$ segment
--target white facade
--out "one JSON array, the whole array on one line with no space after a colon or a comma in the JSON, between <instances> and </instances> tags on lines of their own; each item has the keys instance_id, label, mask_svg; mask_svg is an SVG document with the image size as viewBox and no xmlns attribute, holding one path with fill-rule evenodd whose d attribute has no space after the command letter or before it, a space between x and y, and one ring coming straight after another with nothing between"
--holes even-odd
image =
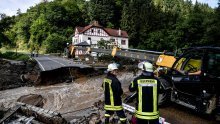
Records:
<instances>
[{"instance_id":1,"label":"white facade","mask_svg":"<svg viewBox=\"0 0 220 124\"><path fill-rule=\"evenodd\" d=\"M72 41L73 45L80 44L78 43L86 42L93 48L98 48L97 44L100 40L104 39L102 40L112 41L111 45L116 45L121 48L128 49L129 44L128 43L128 36L126 32L124 31L112 29L106 29L100 26L88 25L90 26L83 27L79 27L75 29L75 34L72 38Z\"/></svg>"}]
</instances>

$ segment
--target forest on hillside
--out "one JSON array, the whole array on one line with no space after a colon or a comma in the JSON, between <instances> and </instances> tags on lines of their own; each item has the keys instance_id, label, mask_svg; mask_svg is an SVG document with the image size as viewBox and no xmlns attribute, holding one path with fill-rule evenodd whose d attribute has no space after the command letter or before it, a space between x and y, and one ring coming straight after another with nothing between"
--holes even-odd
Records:
<instances>
[{"instance_id":1,"label":"forest on hillside","mask_svg":"<svg viewBox=\"0 0 220 124\"><path fill-rule=\"evenodd\" d=\"M53 52L62 51L67 42L71 42L71 38L74 33L75 26L86 26L96 19L102 26L110 28L121 29L127 31L129 36L129 47L134 48L160 51L167 50L172 51L194 46L220 46L220 0L218 2L218 8L211 8L206 4L198 3L192 4L191 0L88 0L55 0L51 2L44 0L44 1L28 9L26 13L21 13L19 9L16 16L10 17L3 13L0 13L0 47L13 48L21 50L39 50L46 53Z\"/></svg>"}]
</instances>

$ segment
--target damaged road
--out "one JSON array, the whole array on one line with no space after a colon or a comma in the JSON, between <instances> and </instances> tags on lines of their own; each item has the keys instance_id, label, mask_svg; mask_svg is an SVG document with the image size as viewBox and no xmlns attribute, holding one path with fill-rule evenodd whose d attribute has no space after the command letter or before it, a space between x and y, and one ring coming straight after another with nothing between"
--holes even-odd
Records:
<instances>
[{"instance_id":1,"label":"damaged road","mask_svg":"<svg viewBox=\"0 0 220 124\"><path fill-rule=\"evenodd\" d=\"M35 85L49 85L64 82L70 82L78 78L87 77L91 77L97 75L103 74L104 70L102 70L107 68L105 67L97 67L99 68L91 67L91 66L80 63L77 63L72 60L67 59L59 57L42 55L41 56L35 57L34 58L38 64L41 70L39 74L38 78L39 79L34 82Z\"/></svg>"},{"instance_id":2,"label":"damaged road","mask_svg":"<svg viewBox=\"0 0 220 124\"><path fill-rule=\"evenodd\" d=\"M76 123L80 123L85 122L86 124L89 119L93 120L98 117L93 117L93 113L97 113L97 109L93 108L94 104L95 103L103 99L103 95L101 85L104 77L102 68L95 70L97 69L90 70L86 69L74 68L71 69L67 68L59 68L61 69L56 69L52 71L43 71L40 73L36 73L37 81L33 82L32 81L32 85L20 85L16 88L12 89L5 89L0 92L0 107L3 112L0 112L1 116L0 118L5 117L5 113L7 110L16 106L17 102L22 102L30 105L37 106L43 109L53 111L59 113L68 122ZM129 82L132 80L133 74L129 73L125 74L121 73L120 78L123 82L122 85L127 87ZM28 74L23 74L27 83L29 78ZM24 83L20 78L19 73L16 76L19 78L17 79L20 83ZM18 83L16 82L7 82L10 83ZM37 84L38 80L41 83ZM10 78L10 81L14 80ZM6 70L10 68L5 68Z\"/></svg>"},{"instance_id":3,"label":"damaged road","mask_svg":"<svg viewBox=\"0 0 220 124\"><path fill-rule=\"evenodd\" d=\"M103 79L106 76L102 74L103 70L91 70L87 71L80 68L60 68L53 71L41 71L37 64L30 66L25 64L21 66L17 63L11 66L11 64L6 61L2 62L0 70L2 70L2 76L0 78L6 81L6 78L10 78L4 86L4 90L0 91L0 120L7 116L7 113L12 110L9 108L14 108L17 104L17 102L22 102L24 108L27 104L30 106L38 107L38 110L53 113L51 112L58 113L58 117L64 119L63 123L67 122L77 124L97 124L104 120L104 112L102 103L103 97L103 91L101 87ZM180 107L174 105L164 108L160 108L161 117L165 117L167 122L174 123L181 123L179 124L189 123L218 124L214 120L210 120L210 118L202 118L194 113L188 112L184 109L179 109ZM3 119L8 122L14 121L18 121L19 117L22 124L33 119L32 123L49 123L42 120L38 114L38 118L32 115L26 114L22 112L15 115L15 119ZM134 73L126 70L119 73L118 77L122 84L123 89L125 93L124 99L128 93L128 87L130 83L134 77ZM20 73L22 69L17 69L23 67L23 68L28 67L28 69ZM26 82L22 82L20 78L22 74ZM10 77L10 72L14 73L14 76ZM12 84L16 84L16 87L11 87ZM17 66L19 67L12 67ZM19 71L16 73L14 72ZM127 116L129 118L131 117Z\"/></svg>"},{"instance_id":4,"label":"damaged road","mask_svg":"<svg viewBox=\"0 0 220 124\"><path fill-rule=\"evenodd\" d=\"M81 64L80 63L76 63L68 59L66 59L59 57L52 56L40 55L42 56L34 57L34 58L37 62L39 66L42 71L47 71L56 69L65 67L68 68L69 66L69 68L73 67L72 68L76 67L81 68L91 68L90 66Z\"/></svg>"},{"instance_id":5,"label":"damaged road","mask_svg":"<svg viewBox=\"0 0 220 124\"><path fill-rule=\"evenodd\" d=\"M105 75L101 75L99 76L95 76L88 78L89 77L84 77L76 79L73 82L56 84L47 86L27 87L22 87L14 89L8 90L0 91L1 96L0 97L0 106L4 107L5 108L9 108L13 107L21 96L25 96L31 94L35 94L40 95L42 96L44 100L42 100L44 104L43 104L42 108L45 109L55 111L61 114L68 122L71 122L78 121L79 118L81 121L85 121L85 119L83 120L84 116L87 115L90 117L89 113L94 110L89 111L86 109L88 111L73 112L80 109L88 108L92 107L94 103L103 99L103 92L101 87L102 81ZM122 74L119 78L125 82L121 85L127 85L127 82L130 82L132 78L133 73L130 73L126 74Z\"/></svg>"}]
</instances>

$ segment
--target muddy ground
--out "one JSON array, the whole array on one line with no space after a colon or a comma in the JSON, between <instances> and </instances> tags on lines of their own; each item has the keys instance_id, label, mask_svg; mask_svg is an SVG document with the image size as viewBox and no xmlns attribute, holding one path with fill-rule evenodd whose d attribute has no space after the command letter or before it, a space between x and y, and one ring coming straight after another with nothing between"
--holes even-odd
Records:
<instances>
[{"instance_id":1,"label":"muddy ground","mask_svg":"<svg viewBox=\"0 0 220 124\"><path fill-rule=\"evenodd\" d=\"M0 90L3 90L15 88L25 86L33 86L34 82L36 81L40 70L38 66L34 61L30 59L30 60L25 62L23 61L15 61L0 59Z\"/></svg>"},{"instance_id":2,"label":"muddy ground","mask_svg":"<svg viewBox=\"0 0 220 124\"><path fill-rule=\"evenodd\" d=\"M89 74L90 75L85 74L85 71L82 72L78 70L71 70L70 73L66 73L66 71L55 70L52 74L49 75L50 79L51 79L47 85L40 85L35 83L39 81L39 68L35 63L13 62L2 60L0 68L1 75L0 80L1 80L0 103L0 107L8 109L14 106L17 101L25 102L31 104L35 104L37 100L41 102L37 105L45 109L55 111L60 113L67 121L71 121L77 116L86 114L86 112L77 112L78 110L88 108L94 105L94 103L103 100L103 91L101 87L102 82L105 75L96 70L95 73ZM121 72L119 76L119 80L121 80L123 88L128 86L131 81L133 77L133 72L125 73ZM57 72L68 75L69 76L61 76L66 78L66 81L54 75ZM52 83L50 82L55 82L58 84L48 85ZM123 91L129 91L126 87Z\"/></svg>"},{"instance_id":3,"label":"muddy ground","mask_svg":"<svg viewBox=\"0 0 220 124\"><path fill-rule=\"evenodd\" d=\"M103 91L101 87L102 82L105 75L100 73L97 75L79 75L74 78L67 76L67 81L62 82L64 79L60 79L61 82L56 84L50 85L36 85L34 84L37 79L39 75L39 69L37 65L33 62L28 63L0 60L0 82L1 86L0 97L0 108L4 108L6 110L14 106L17 101L21 101L29 103L34 104L39 101L36 105L45 109L58 112L69 122L73 123L77 123L77 119L79 124L84 123L88 123L85 116L92 116L94 103L102 103L99 101L103 101ZM175 104L171 104L170 106L164 108L160 108L161 117L165 117L168 122L175 124L184 124L188 123L193 124L215 124L219 123L212 118L204 116L183 107ZM118 76L120 81L121 81L124 92L128 95L128 87L133 78L135 73L128 69L130 71L122 71ZM23 75L26 80L24 81L21 80L21 75ZM103 111L99 112L102 116L104 115ZM102 105L98 105L99 108ZM93 117L97 119L97 116ZM98 118L104 118L100 117Z\"/></svg>"}]
</instances>

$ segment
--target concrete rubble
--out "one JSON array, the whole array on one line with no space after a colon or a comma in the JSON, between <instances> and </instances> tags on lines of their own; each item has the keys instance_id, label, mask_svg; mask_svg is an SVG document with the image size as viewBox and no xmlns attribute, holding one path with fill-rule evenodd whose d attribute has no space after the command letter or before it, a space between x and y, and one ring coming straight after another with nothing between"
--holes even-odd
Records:
<instances>
[{"instance_id":1,"label":"concrete rubble","mask_svg":"<svg viewBox=\"0 0 220 124\"><path fill-rule=\"evenodd\" d=\"M58 124L66 123L75 124L102 124L104 121L103 97L102 82L106 74L100 73L104 71L95 70L93 74L76 69L69 70L55 70L56 75L50 73L52 72L45 72L44 77L40 78L39 67L33 62L13 62L4 60L0 60L0 74L1 72L0 81L0 123L8 124L27 124L31 123L36 124L47 124L51 123ZM177 107L160 108L161 116L173 123L180 123L178 122L189 123L193 121L198 122L217 124L216 122L199 118L187 111L184 113L185 108L178 110ZM140 73L136 69L135 64L131 64L130 66L125 66L121 69L125 70L119 74L118 77L122 84L124 94L123 99L129 94L128 87L133 78ZM132 117L132 113L126 110L126 116L129 121ZM117 116L110 118L113 122L118 119ZM40 85L43 81L46 85ZM63 78L57 77L61 74ZM190 119L181 118L186 117Z\"/></svg>"},{"instance_id":2,"label":"concrete rubble","mask_svg":"<svg viewBox=\"0 0 220 124\"><path fill-rule=\"evenodd\" d=\"M17 124L39 124L43 123L48 124L66 124L67 122L59 113L49 110L44 109L30 105L23 103L18 102L16 106L7 111L4 115L4 119L3 117L0 121L0 123L12 124L16 123Z\"/></svg>"}]
</instances>

